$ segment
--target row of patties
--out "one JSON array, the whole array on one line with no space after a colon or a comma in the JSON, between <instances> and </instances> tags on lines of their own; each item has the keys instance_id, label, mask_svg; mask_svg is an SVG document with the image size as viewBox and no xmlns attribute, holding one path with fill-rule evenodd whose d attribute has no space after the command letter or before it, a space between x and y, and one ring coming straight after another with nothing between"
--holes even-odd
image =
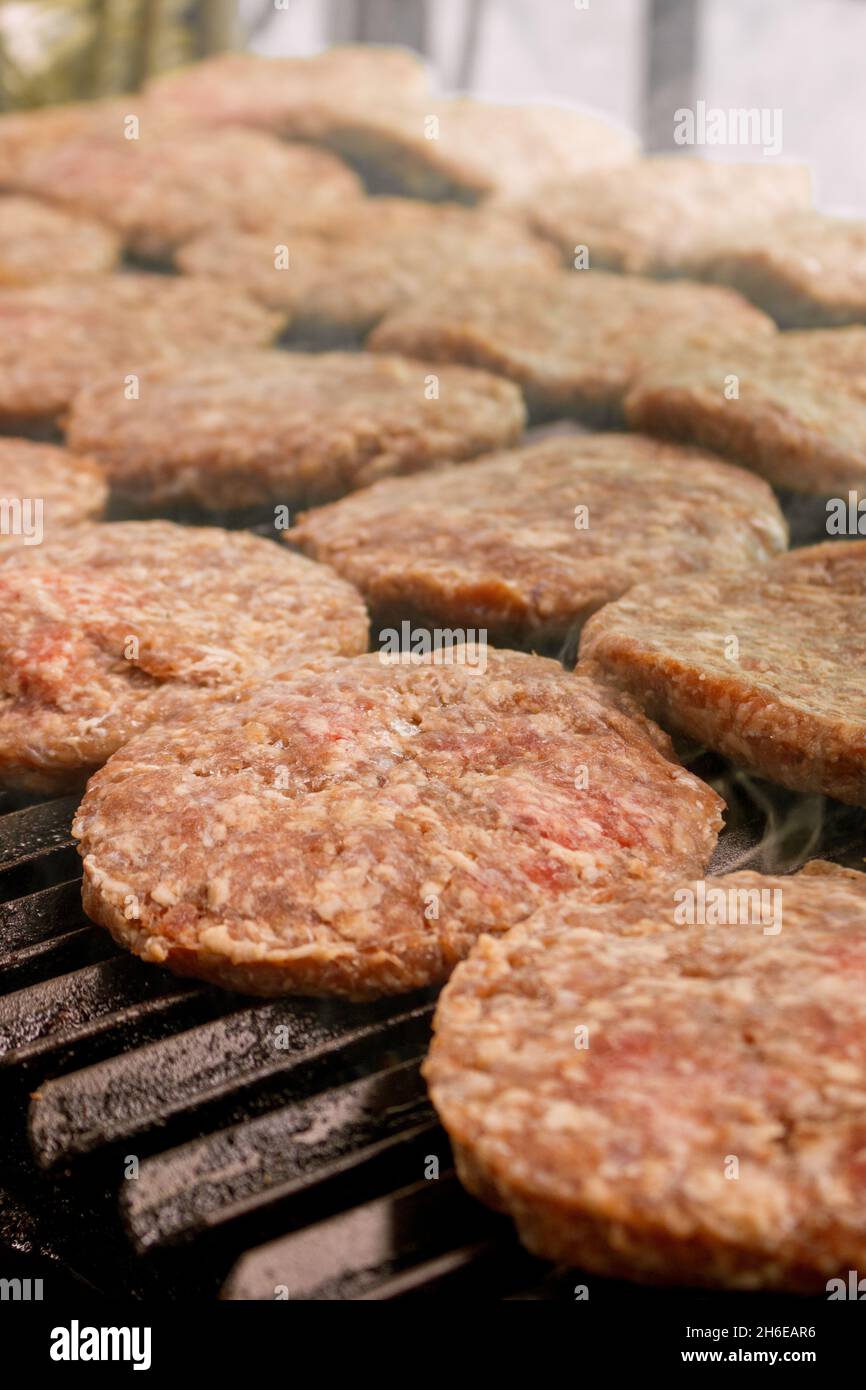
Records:
<instances>
[{"instance_id":1,"label":"row of patties","mask_svg":"<svg viewBox=\"0 0 866 1390\"><path fill-rule=\"evenodd\" d=\"M273 63L234 54L157 82L141 97L0 120L0 479L7 512L37 494L46 513L0 541L0 780L43 794L88 786L77 819L87 912L143 960L252 994L306 993L368 999L447 981L427 1076L468 1187L512 1215L535 1252L600 1273L682 1282L812 1290L866 1261L864 1181L866 878L822 863L783 879L743 873L704 881L722 823L723 801L678 760L669 734L689 738L786 787L866 805L866 692L851 615L866 586L866 541L787 552L787 526L769 484L820 496L862 486L866 293L863 226L814 213L804 170L637 158L630 139L566 108L506 108L434 96L410 54L351 49ZM268 505L292 515L278 540L162 519L100 522L110 492L113 505L221 511ZM568 419L567 433L520 445L526 422ZM374 650L405 624L434 650ZM581 636L577 673L539 656ZM62 426L68 447L15 436ZM582 433L576 423L645 433Z\"/></svg>"}]
</instances>

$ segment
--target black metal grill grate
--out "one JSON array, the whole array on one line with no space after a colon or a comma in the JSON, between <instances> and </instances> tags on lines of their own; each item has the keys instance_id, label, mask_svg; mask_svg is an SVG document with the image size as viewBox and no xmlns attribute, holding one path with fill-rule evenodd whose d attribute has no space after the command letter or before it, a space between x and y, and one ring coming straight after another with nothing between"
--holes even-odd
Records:
<instances>
[{"instance_id":1,"label":"black metal grill grate","mask_svg":"<svg viewBox=\"0 0 866 1390\"><path fill-rule=\"evenodd\" d=\"M25 1255L46 1265L46 1297L55 1284L105 1295L179 1299L183 1297L381 1299L410 1297L571 1298L581 1275L552 1269L520 1249L507 1222L464 1195L451 1169L448 1143L429 1105L419 1068L428 1041L433 1002L431 993L366 1005L300 999L258 1003L182 981L125 954L82 915L69 833L74 797L16 810L0 817L0 1103L6 1116L0 1170L0 1245L7 1263ZM855 863L863 857L863 813L822 805L821 843L809 847ZM718 861L753 857L774 814L784 819L786 794L778 793L768 819L764 801L722 840ZM659 1295L596 1279L592 1288L619 1299ZM425 1175L432 1155L439 1162L438 1180Z\"/></svg>"},{"instance_id":2,"label":"black metal grill grate","mask_svg":"<svg viewBox=\"0 0 866 1390\"><path fill-rule=\"evenodd\" d=\"M102 1294L175 1297L224 1293L235 1298L316 1297L397 1297L484 1269L491 1288L539 1279L545 1270L517 1247L508 1224L464 1196L451 1172L447 1140L435 1121L420 1074L434 1004L430 993L365 1006L307 999L257 1003L181 981L119 952L106 933L84 919L69 853L74 797L9 812L0 819L0 1096L8 1119L0 1167L3 1254L37 1256ZM431 1155L441 1167L438 1182L423 1177ZM138 1176L124 1178L134 1161Z\"/></svg>"}]
</instances>

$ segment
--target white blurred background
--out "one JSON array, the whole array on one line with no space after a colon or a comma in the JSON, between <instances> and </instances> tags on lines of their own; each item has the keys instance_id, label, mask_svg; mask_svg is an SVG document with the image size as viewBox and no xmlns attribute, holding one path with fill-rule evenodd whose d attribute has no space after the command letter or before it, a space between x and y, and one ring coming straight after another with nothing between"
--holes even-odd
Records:
<instances>
[{"instance_id":1,"label":"white blurred background","mask_svg":"<svg viewBox=\"0 0 866 1390\"><path fill-rule=\"evenodd\" d=\"M809 162L815 172L818 202L827 210L866 210L866 0L589 0L585 9L568 0L333 0L291 0L281 9L272 0L242 0L240 18L251 47L264 53L313 53L333 38L390 36L398 41L419 33L443 86L461 85L476 94L502 100L550 96L598 109L639 131L652 148L671 142L674 109L701 100L720 108L780 108L783 116L783 158ZM714 158L761 158L760 153L716 146L705 153Z\"/></svg>"},{"instance_id":2,"label":"white blurred background","mask_svg":"<svg viewBox=\"0 0 866 1390\"><path fill-rule=\"evenodd\" d=\"M402 41L425 51L443 89L461 88L496 100L559 99L600 111L638 131L649 149L671 148L674 110L700 102L725 109L763 108L782 111L783 159L808 161L815 174L818 203L827 210L866 212L866 83L866 0L5 0L0 0L0 110L138 87L148 72L233 44L267 54L310 54L336 40ZM705 152L715 158L762 158L761 152L718 146Z\"/></svg>"}]
</instances>

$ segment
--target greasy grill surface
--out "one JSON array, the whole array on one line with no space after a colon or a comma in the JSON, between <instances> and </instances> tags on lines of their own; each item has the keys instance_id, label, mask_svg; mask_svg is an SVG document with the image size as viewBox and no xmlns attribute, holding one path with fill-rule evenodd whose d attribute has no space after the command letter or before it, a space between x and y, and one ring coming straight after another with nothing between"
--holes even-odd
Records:
<instances>
[{"instance_id":1,"label":"greasy grill surface","mask_svg":"<svg viewBox=\"0 0 866 1390\"><path fill-rule=\"evenodd\" d=\"M144 1297L390 1299L416 1296L572 1299L581 1275L552 1269L520 1249L507 1222L464 1195L452 1171L448 1144L427 1101L419 1066L428 1041L433 1002L429 993L364 1005L301 999L259 1003L178 980L117 950L108 936L83 918L69 830L75 798L63 798L0 815L0 1100L7 1118L0 1150L0 1245L5 1275L24 1251L44 1270L46 1294L68 1287ZM862 865L864 813L754 784L705 757L692 765L722 788L735 818L716 855L716 867L787 867L820 853ZM650 1296L647 1291L593 1279L602 1297Z\"/></svg>"},{"instance_id":2,"label":"greasy grill surface","mask_svg":"<svg viewBox=\"0 0 866 1390\"><path fill-rule=\"evenodd\" d=\"M431 1154L447 1174L449 1150L428 1102L418 1067L427 1043L433 1002L426 994L366 1006L300 999L257 1003L179 980L119 952L105 933L87 922L81 911L75 861L67 861L74 797L10 811L0 818L0 1086L9 1123L0 1160L0 1246L6 1260L18 1249L48 1259L46 1298L60 1266L102 1292L166 1297L217 1292L238 1258L260 1242L363 1205L418 1179L432 1193L443 1184L423 1179Z\"/></svg>"}]
</instances>

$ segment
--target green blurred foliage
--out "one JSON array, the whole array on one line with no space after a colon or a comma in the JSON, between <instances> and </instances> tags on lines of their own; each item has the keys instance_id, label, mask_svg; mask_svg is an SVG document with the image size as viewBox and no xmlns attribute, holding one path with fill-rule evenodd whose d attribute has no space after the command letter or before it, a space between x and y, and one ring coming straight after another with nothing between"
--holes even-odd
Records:
<instances>
[{"instance_id":1,"label":"green blurred foliage","mask_svg":"<svg viewBox=\"0 0 866 1390\"><path fill-rule=\"evenodd\" d=\"M233 44L236 6L213 0L192 4L185 0L10 0L0 5L0 109L8 110L93 97L137 89L148 76Z\"/></svg>"}]
</instances>

